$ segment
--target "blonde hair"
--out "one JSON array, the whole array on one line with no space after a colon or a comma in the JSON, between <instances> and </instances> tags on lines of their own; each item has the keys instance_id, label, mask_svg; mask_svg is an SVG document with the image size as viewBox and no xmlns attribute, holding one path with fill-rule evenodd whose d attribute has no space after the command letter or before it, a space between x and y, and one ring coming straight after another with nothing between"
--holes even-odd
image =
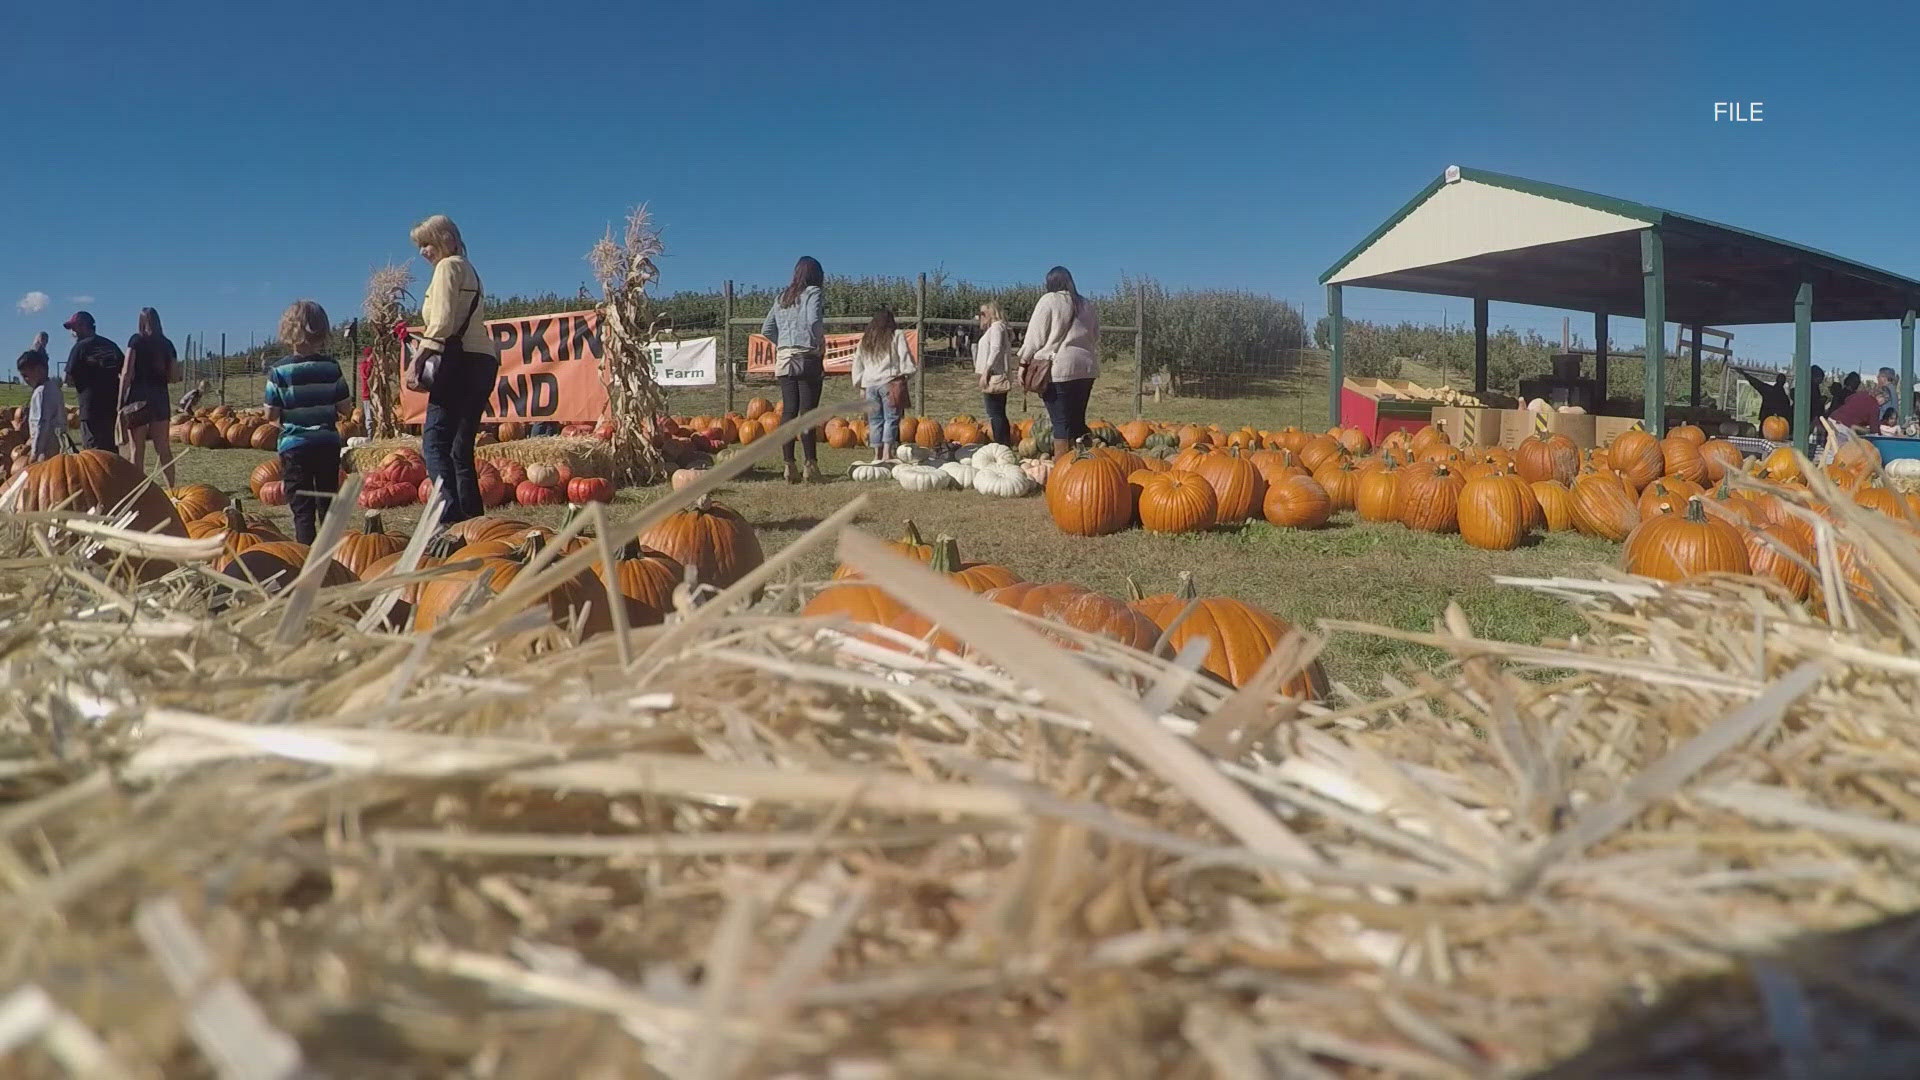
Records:
<instances>
[{"instance_id":1,"label":"blonde hair","mask_svg":"<svg viewBox=\"0 0 1920 1080\"><path fill-rule=\"evenodd\" d=\"M278 333L282 343L295 355L314 355L326 345L330 335L330 323L327 313L318 303L310 300L297 300L281 316Z\"/></svg>"},{"instance_id":2,"label":"blonde hair","mask_svg":"<svg viewBox=\"0 0 1920 1080\"><path fill-rule=\"evenodd\" d=\"M417 224L410 232L411 242L418 247L431 247L443 257L454 255L466 256L467 250L458 226L446 215L436 213Z\"/></svg>"},{"instance_id":3,"label":"blonde hair","mask_svg":"<svg viewBox=\"0 0 1920 1080\"><path fill-rule=\"evenodd\" d=\"M988 316L989 323L1004 321L1004 313L996 300L984 300L979 305L979 310Z\"/></svg>"}]
</instances>

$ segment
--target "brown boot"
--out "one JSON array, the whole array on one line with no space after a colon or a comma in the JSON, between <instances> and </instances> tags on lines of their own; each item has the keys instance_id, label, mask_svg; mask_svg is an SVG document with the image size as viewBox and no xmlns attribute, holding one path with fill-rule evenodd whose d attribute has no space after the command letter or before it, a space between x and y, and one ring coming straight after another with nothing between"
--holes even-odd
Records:
<instances>
[{"instance_id":1,"label":"brown boot","mask_svg":"<svg viewBox=\"0 0 1920 1080\"><path fill-rule=\"evenodd\" d=\"M823 476L816 461L808 461L804 463L803 478L805 483L813 484L823 482Z\"/></svg>"},{"instance_id":2,"label":"brown boot","mask_svg":"<svg viewBox=\"0 0 1920 1080\"><path fill-rule=\"evenodd\" d=\"M786 481L791 484L797 484L801 482L802 474L799 465L791 461L787 461L784 467L784 477Z\"/></svg>"}]
</instances>

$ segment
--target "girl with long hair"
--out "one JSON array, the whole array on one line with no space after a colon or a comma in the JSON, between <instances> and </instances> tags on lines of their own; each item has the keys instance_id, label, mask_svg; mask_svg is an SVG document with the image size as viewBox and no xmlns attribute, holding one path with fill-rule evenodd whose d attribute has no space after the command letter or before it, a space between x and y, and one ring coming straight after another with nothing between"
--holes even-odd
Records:
<instances>
[{"instance_id":1,"label":"girl with long hair","mask_svg":"<svg viewBox=\"0 0 1920 1080\"><path fill-rule=\"evenodd\" d=\"M804 255L796 262L790 282L778 295L763 324L762 333L776 348L776 378L781 390L783 419L790 420L818 406L824 377L824 356L825 344L823 270L819 261ZM796 465L793 441L783 443L784 475L788 483L816 482L821 478L816 456L816 434L810 426L800 437L804 455L804 472Z\"/></svg>"},{"instance_id":2,"label":"girl with long hair","mask_svg":"<svg viewBox=\"0 0 1920 1080\"><path fill-rule=\"evenodd\" d=\"M131 445L131 462L143 471L146 446L151 441L169 487L178 486L168 432L169 412L167 384L179 378L179 364L175 346L164 334L159 316L153 307L144 307L139 312L138 331L127 342L127 359L122 369L120 398L125 441ZM141 406L129 413L128 406Z\"/></svg>"},{"instance_id":3,"label":"girl with long hair","mask_svg":"<svg viewBox=\"0 0 1920 1080\"><path fill-rule=\"evenodd\" d=\"M982 335L974 344L974 368L988 418L993 442L1012 447L1011 427L1007 412L1007 396L1011 388L1006 324L1000 306L996 301L989 300L982 303L977 312L977 323L982 329Z\"/></svg>"},{"instance_id":4,"label":"girl with long hair","mask_svg":"<svg viewBox=\"0 0 1920 1080\"><path fill-rule=\"evenodd\" d=\"M897 320L889 307L881 306L873 315L853 355L851 373L853 385L864 393L867 405L869 429L868 442L876 451L876 460L891 460L900 441L900 425L906 399L906 378L916 370L914 359L897 327Z\"/></svg>"},{"instance_id":5,"label":"girl with long hair","mask_svg":"<svg viewBox=\"0 0 1920 1080\"><path fill-rule=\"evenodd\" d=\"M1055 457L1068 453L1074 440L1087 433L1086 412L1092 385L1099 372L1098 348L1099 320L1093 304L1079 294L1069 270L1057 265L1046 274L1045 292L1033 309L1019 355L1022 364L1034 359L1050 363L1051 382L1043 395L1051 422Z\"/></svg>"}]
</instances>

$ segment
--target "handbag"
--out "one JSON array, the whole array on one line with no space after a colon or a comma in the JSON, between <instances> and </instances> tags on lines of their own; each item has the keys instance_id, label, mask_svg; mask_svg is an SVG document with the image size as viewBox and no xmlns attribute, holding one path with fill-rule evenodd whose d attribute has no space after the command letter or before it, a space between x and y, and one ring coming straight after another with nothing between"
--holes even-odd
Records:
<instances>
[{"instance_id":1,"label":"handbag","mask_svg":"<svg viewBox=\"0 0 1920 1080\"><path fill-rule=\"evenodd\" d=\"M124 428L129 428L144 426L149 423L150 404L146 401L142 400L124 403L119 410L119 417Z\"/></svg>"},{"instance_id":2,"label":"handbag","mask_svg":"<svg viewBox=\"0 0 1920 1080\"><path fill-rule=\"evenodd\" d=\"M476 272L474 295L459 330L445 339L442 350L438 351L419 350L415 352L408 380L411 390L431 392L443 366L445 355L459 355L464 352L463 338L477 309L482 289Z\"/></svg>"},{"instance_id":3,"label":"handbag","mask_svg":"<svg viewBox=\"0 0 1920 1080\"><path fill-rule=\"evenodd\" d=\"M886 392L888 405L891 411L897 415L903 414L911 405L911 397L907 378L903 375L891 378L887 383Z\"/></svg>"}]
</instances>

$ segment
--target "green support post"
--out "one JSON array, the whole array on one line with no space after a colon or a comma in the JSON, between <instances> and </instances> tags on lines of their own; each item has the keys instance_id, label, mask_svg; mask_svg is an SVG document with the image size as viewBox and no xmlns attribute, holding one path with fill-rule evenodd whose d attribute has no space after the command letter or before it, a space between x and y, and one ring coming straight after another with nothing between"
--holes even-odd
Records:
<instances>
[{"instance_id":1,"label":"green support post","mask_svg":"<svg viewBox=\"0 0 1920 1080\"><path fill-rule=\"evenodd\" d=\"M1794 340L1793 363L1794 385L1792 441L1803 454L1809 452L1812 429L1811 322L1813 295L1811 282L1804 281L1799 285L1794 302Z\"/></svg>"},{"instance_id":2,"label":"green support post","mask_svg":"<svg viewBox=\"0 0 1920 1080\"><path fill-rule=\"evenodd\" d=\"M1475 297L1473 310L1475 340L1474 393L1482 396L1488 391L1488 363L1489 359L1488 336L1489 311L1487 299Z\"/></svg>"},{"instance_id":3,"label":"green support post","mask_svg":"<svg viewBox=\"0 0 1920 1080\"><path fill-rule=\"evenodd\" d=\"M735 375L732 360L732 345L733 331L732 320L734 316L734 283L727 279L724 292L723 338L720 360L725 369L725 376L727 411L731 414L735 409Z\"/></svg>"},{"instance_id":4,"label":"green support post","mask_svg":"<svg viewBox=\"0 0 1920 1080\"><path fill-rule=\"evenodd\" d=\"M1608 396L1609 340L1609 315L1604 312L1596 312L1594 316L1595 356L1595 365L1594 378L1596 383L1597 407L1604 404Z\"/></svg>"},{"instance_id":5,"label":"green support post","mask_svg":"<svg viewBox=\"0 0 1920 1080\"><path fill-rule=\"evenodd\" d=\"M1144 285L1136 286L1135 302L1136 358L1133 393L1133 415L1135 419L1141 418L1143 411L1143 388L1145 357L1145 306Z\"/></svg>"},{"instance_id":6,"label":"green support post","mask_svg":"<svg viewBox=\"0 0 1920 1080\"><path fill-rule=\"evenodd\" d=\"M1912 419L1914 392L1914 351L1916 312L1910 308L1904 313L1901 323L1900 377L1896 390L1898 417L1903 427Z\"/></svg>"},{"instance_id":7,"label":"green support post","mask_svg":"<svg viewBox=\"0 0 1920 1080\"><path fill-rule=\"evenodd\" d=\"M1657 229L1649 228L1641 231L1645 334L1645 374L1643 420L1648 433L1659 439L1664 436L1666 386L1664 346L1665 302L1665 284L1663 242Z\"/></svg>"},{"instance_id":8,"label":"green support post","mask_svg":"<svg viewBox=\"0 0 1920 1080\"><path fill-rule=\"evenodd\" d=\"M1342 307L1342 286L1335 284L1328 286L1328 312L1330 327L1330 369L1329 408L1330 424L1338 425L1342 424L1341 407L1341 396L1343 385L1343 353L1344 319Z\"/></svg>"}]
</instances>

